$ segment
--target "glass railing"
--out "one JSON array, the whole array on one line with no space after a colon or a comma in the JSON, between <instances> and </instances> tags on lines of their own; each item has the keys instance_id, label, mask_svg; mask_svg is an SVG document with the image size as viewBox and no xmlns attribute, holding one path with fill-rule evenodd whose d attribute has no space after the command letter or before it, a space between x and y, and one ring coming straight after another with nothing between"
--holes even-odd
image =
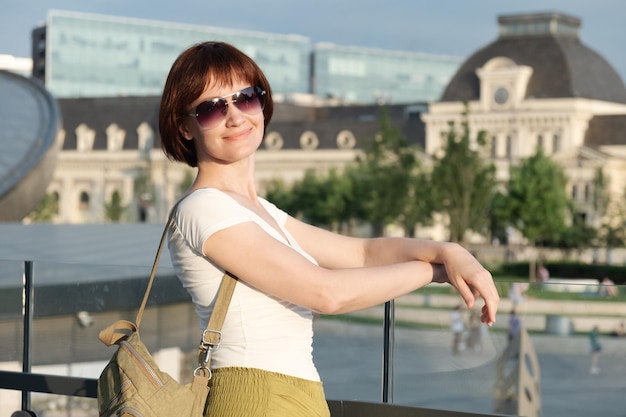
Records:
<instances>
[{"instance_id":1,"label":"glass railing","mask_svg":"<svg viewBox=\"0 0 626 417\"><path fill-rule=\"evenodd\" d=\"M497 323L490 329L471 320L472 312L465 307L459 309L465 327L456 340L450 326L452 312L462 301L450 286L435 284L382 306L347 315L317 317L315 321L314 357L329 399L377 403L386 402L404 406L478 415L618 416L623 414L626 385L626 336L619 336L619 326L626 321L626 287L612 287L617 294L609 294L595 281L576 281L552 279L547 283L497 282L502 299ZM146 267L116 267L38 262L0 261L0 371L23 371L25 359L32 373L96 379L114 351L98 341L98 332L120 318L134 320L147 280ZM193 306L170 269L160 268L141 328L142 338L166 371L182 380L188 377L196 351L199 334L198 323ZM34 392L29 396L30 408L39 415L97 415L96 399ZM22 408L22 393L0 388L0 417ZM32 275L32 326L24 326L23 317L29 310L22 305L27 295L23 284L25 275ZM513 301L520 329L510 340L508 333ZM595 326L602 350L592 357L590 334ZM515 301L508 297L512 287L522 288L521 297Z\"/></svg>"},{"instance_id":2,"label":"glass railing","mask_svg":"<svg viewBox=\"0 0 626 417\"><path fill-rule=\"evenodd\" d=\"M456 345L451 326L452 311L463 302L451 287L436 284L395 300L395 318L391 394L393 403L417 407L488 414L561 416L622 415L624 408L623 392L626 388L626 336L622 327L626 322L626 287L612 286L609 294L596 280L552 279L545 283L497 282L502 299L496 325L490 328L472 319L472 311L463 306L460 311L465 325ZM380 392L382 368L384 307L383 306L345 316L345 321L327 318L318 322L318 363L329 397L363 399L381 398ZM597 326L597 340L603 349L592 358L590 333ZM509 340L509 331L511 320L519 330ZM521 287L521 297L508 297ZM510 319L513 310L516 318Z\"/></svg>"}]
</instances>

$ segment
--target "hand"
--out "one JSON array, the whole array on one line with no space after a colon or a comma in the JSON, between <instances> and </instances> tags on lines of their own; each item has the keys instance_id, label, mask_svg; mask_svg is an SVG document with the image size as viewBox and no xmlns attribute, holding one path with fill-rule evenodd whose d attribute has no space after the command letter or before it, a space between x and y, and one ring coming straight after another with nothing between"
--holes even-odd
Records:
<instances>
[{"instance_id":1,"label":"hand","mask_svg":"<svg viewBox=\"0 0 626 417\"><path fill-rule=\"evenodd\" d=\"M465 249L456 244L452 244L445 249L443 260L443 264L433 265L433 282L447 282L457 289L469 309L473 308L475 303L479 297L483 298L485 304L482 308L481 313L481 322L488 324L490 327L495 322L497 309L499 302L499 296L491 275L476 259L476 258Z\"/></svg>"}]
</instances>

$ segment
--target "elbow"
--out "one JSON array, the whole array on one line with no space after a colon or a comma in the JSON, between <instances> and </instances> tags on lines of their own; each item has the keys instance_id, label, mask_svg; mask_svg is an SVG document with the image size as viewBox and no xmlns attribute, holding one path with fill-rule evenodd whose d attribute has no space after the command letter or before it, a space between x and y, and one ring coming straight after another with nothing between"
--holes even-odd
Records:
<instances>
[{"instance_id":1,"label":"elbow","mask_svg":"<svg viewBox=\"0 0 626 417\"><path fill-rule=\"evenodd\" d=\"M318 313L328 315L337 315L346 312L347 303L336 289L326 288L318 293L318 294L315 298L315 302L312 310Z\"/></svg>"}]
</instances>

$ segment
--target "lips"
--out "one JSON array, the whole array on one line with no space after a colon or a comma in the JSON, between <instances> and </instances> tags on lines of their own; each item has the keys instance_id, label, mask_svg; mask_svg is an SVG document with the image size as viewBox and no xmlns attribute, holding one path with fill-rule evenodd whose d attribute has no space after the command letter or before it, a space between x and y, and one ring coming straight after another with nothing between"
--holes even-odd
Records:
<instances>
[{"instance_id":1,"label":"lips","mask_svg":"<svg viewBox=\"0 0 626 417\"><path fill-rule=\"evenodd\" d=\"M246 130L235 133L224 137L225 140L232 140L230 141L240 140L245 138L248 137L252 130L251 128Z\"/></svg>"}]
</instances>

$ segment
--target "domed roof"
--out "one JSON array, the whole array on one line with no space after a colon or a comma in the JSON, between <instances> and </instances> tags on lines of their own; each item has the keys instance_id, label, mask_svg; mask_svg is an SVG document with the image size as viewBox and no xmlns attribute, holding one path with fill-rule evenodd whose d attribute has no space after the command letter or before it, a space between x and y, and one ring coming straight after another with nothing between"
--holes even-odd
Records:
<instances>
[{"instance_id":1,"label":"domed roof","mask_svg":"<svg viewBox=\"0 0 626 417\"><path fill-rule=\"evenodd\" d=\"M0 130L0 143L2 150L0 158L0 222L16 222L24 218L43 198L55 167L57 154L56 138L61 125L61 118L56 101L43 85L33 79L0 69L0 122L2 126Z\"/></svg>"},{"instance_id":2,"label":"domed roof","mask_svg":"<svg viewBox=\"0 0 626 417\"><path fill-rule=\"evenodd\" d=\"M578 97L626 104L626 88L622 79L609 63L595 51L582 44L577 34L541 33L543 34L502 35L495 41L471 55L461 66L444 91L441 101L470 101L479 99L480 85L476 70L482 67L493 58L500 57L510 58L515 64L533 67L533 72L527 87L526 98L561 98Z\"/></svg>"}]
</instances>

